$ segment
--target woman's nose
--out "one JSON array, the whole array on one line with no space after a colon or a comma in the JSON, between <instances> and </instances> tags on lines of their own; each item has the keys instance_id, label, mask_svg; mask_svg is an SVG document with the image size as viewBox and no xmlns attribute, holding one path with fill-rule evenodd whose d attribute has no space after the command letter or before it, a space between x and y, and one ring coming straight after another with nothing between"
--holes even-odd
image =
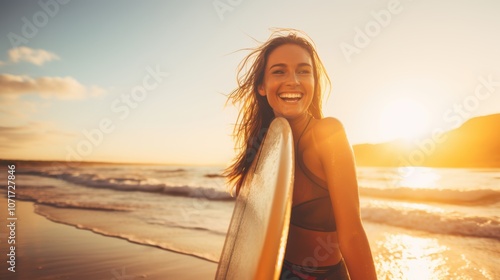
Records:
<instances>
[{"instance_id":1,"label":"woman's nose","mask_svg":"<svg viewBox=\"0 0 500 280\"><path fill-rule=\"evenodd\" d=\"M296 73L291 73L293 74L290 74L287 80L287 84L294 85L298 85L299 83L299 81L298 77Z\"/></svg>"}]
</instances>

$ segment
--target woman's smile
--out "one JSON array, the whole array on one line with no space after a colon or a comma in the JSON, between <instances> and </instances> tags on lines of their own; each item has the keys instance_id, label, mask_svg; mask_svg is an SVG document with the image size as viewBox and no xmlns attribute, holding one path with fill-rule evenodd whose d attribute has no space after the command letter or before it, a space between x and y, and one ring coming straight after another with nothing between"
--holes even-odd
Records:
<instances>
[{"instance_id":1,"label":"woman's smile","mask_svg":"<svg viewBox=\"0 0 500 280\"><path fill-rule=\"evenodd\" d=\"M296 103L302 99L303 98L303 94L299 92L283 92L278 95L282 100L288 103Z\"/></svg>"},{"instance_id":2,"label":"woman's smile","mask_svg":"<svg viewBox=\"0 0 500 280\"><path fill-rule=\"evenodd\" d=\"M260 95L266 97L269 104L273 110L275 116L279 116L284 117L290 120L307 114L313 98L315 86L314 80L312 59L308 52L303 48L297 45L291 44L285 44L272 51L269 56L264 74L264 80L258 89Z\"/></svg>"}]
</instances>

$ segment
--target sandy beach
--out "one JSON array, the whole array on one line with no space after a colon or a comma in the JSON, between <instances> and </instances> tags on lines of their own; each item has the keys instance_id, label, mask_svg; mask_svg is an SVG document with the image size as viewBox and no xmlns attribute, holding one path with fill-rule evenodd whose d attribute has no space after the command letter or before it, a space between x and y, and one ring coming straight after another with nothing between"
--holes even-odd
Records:
<instances>
[{"instance_id":1,"label":"sandy beach","mask_svg":"<svg viewBox=\"0 0 500 280\"><path fill-rule=\"evenodd\" d=\"M16 257L15 272L9 272L7 241L9 236L6 226L2 226L0 233L1 252L0 257L1 266L0 279L104 279L121 280L144 279L211 279L215 274L216 264L205 260L164 250L159 248L131 243L125 240L101 235L67 225L53 222L33 212L35 203L17 200L16 207L15 250ZM7 223L6 209L1 209L0 218L3 224ZM0 202L1 208L7 208L6 198L2 196Z\"/></svg>"},{"instance_id":2,"label":"sandy beach","mask_svg":"<svg viewBox=\"0 0 500 280\"><path fill-rule=\"evenodd\" d=\"M7 254L9 253L6 244L9 236L4 226L0 234L1 244L1 265L0 279L101 279L122 280L145 279L213 279L217 267L216 263L150 246L132 243L122 239L106 236L64 224L57 223L35 213L35 206L33 202L16 200L16 213L17 219L15 232L16 260L15 273L8 271ZM485 260L489 254L484 250L499 243L487 239L481 253L475 250L468 252L463 246L463 239L459 237L449 238L445 242L439 241L432 235L388 227L367 223L366 227L372 246L381 279L431 279L437 276L440 280L451 276L463 279L495 279L496 272L483 270L478 264L470 263L465 256L474 254L476 260ZM7 223L5 212L0 210L2 223ZM1 207L6 207L6 199L2 196L0 203ZM403 254L395 260L393 256ZM490 266L494 265L490 259Z\"/></svg>"},{"instance_id":3,"label":"sandy beach","mask_svg":"<svg viewBox=\"0 0 500 280\"><path fill-rule=\"evenodd\" d=\"M101 166L88 165L75 169L20 168L16 174L15 205L15 272L10 272L7 260L11 245L7 243L10 238L6 189L0 196L0 279L103 279L110 280L153 279L213 279L234 203L226 199L220 199L226 187L209 174L216 174L217 170L203 167L141 166L125 166L121 165ZM408 192L405 188L387 190L388 181L382 178L390 178L391 170L361 169L359 175L362 186L376 186L371 188L361 187L365 195L360 198L361 213L374 258L379 279L483 279L492 280L500 277L497 261L500 256L498 210L498 170L426 170L443 178L438 184L441 189L422 191L431 202L401 200L396 198ZM470 188L481 181L484 189ZM443 201L442 192L446 193L448 198Z\"/></svg>"}]
</instances>

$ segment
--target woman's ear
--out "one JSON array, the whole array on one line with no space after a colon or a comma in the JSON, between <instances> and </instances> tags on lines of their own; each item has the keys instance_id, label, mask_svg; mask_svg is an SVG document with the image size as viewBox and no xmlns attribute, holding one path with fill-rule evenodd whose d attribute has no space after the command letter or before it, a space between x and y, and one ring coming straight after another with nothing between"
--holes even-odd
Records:
<instances>
[{"instance_id":1,"label":"woman's ear","mask_svg":"<svg viewBox=\"0 0 500 280\"><path fill-rule=\"evenodd\" d=\"M257 89L258 89L259 94L262 96L266 96L266 95L263 84L260 84Z\"/></svg>"}]
</instances>

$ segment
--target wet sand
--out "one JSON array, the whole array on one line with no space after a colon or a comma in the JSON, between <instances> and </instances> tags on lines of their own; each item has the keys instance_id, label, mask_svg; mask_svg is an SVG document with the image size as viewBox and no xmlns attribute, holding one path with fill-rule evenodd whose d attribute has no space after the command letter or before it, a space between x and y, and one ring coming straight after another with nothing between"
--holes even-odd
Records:
<instances>
[{"instance_id":1,"label":"wet sand","mask_svg":"<svg viewBox=\"0 0 500 280\"><path fill-rule=\"evenodd\" d=\"M0 228L0 279L104 279L121 280L144 279L213 279L218 264L198 258L168 251L155 247L131 243L125 240L101 235L87 230L80 229L67 225L53 222L39 215L34 212L34 203L16 200L15 243L15 273L8 270L10 266L7 262L10 246L7 242L10 235L7 218L7 200L3 195L0 199L0 222L5 225Z\"/></svg>"}]
</instances>

